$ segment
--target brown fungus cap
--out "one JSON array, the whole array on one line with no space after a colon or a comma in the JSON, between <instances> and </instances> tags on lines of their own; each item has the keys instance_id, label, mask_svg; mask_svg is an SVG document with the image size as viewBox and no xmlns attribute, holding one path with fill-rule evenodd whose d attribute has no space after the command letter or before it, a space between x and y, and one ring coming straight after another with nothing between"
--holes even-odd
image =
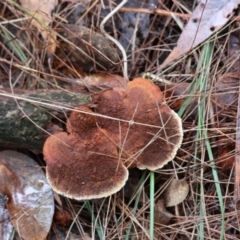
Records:
<instances>
[{"instance_id":1,"label":"brown fungus cap","mask_svg":"<svg viewBox=\"0 0 240 240\"><path fill-rule=\"evenodd\" d=\"M44 157L47 163L47 177L53 189L57 192L63 195L80 200L85 199L100 198L108 196L118 191L124 186L128 176L128 172L127 168L136 167L143 169L155 170L162 167L174 158L182 142L183 134L181 120L176 113L167 106L163 99L163 95L157 86L150 81L140 78L138 78L128 83L126 91L122 91L118 89L103 91L92 96L92 101L91 105L95 107L93 112L88 106L81 106L77 109L84 112L73 112L67 122L67 132L59 132L49 137L45 143L43 151ZM95 117L93 113L97 113Z\"/></svg>"},{"instance_id":2,"label":"brown fungus cap","mask_svg":"<svg viewBox=\"0 0 240 240\"><path fill-rule=\"evenodd\" d=\"M128 171L121 161L119 161L117 147L109 141L107 131L98 127L94 116L85 113L73 112L67 122L67 129L69 133L63 132L57 133L49 137L46 141L44 147L43 152L47 165L47 178L54 191L65 196L79 200L105 197L117 192L124 186L126 181L128 178ZM90 109L83 107L79 110L90 112Z\"/></svg>"},{"instance_id":3,"label":"brown fungus cap","mask_svg":"<svg viewBox=\"0 0 240 240\"><path fill-rule=\"evenodd\" d=\"M115 91L113 94L111 90L99 94L94 100L97 107L96 107L95 111L100 114L111 117L110 119L98 117L99 126L105 129L112 134L111 137L114 142L118 145L121 159L122 159L127 167L137 167L140 169L144 169L155 170L162 167L174 158L182 142L183 134L181 120L177 114L167 106L163 99L163 95L159 88L149 80L138 78L128 83L125 94ZM121 119L119 121L113 120L111 118ZM114 98L110 99L111 94Z\"/></svg>"}]
</instances>

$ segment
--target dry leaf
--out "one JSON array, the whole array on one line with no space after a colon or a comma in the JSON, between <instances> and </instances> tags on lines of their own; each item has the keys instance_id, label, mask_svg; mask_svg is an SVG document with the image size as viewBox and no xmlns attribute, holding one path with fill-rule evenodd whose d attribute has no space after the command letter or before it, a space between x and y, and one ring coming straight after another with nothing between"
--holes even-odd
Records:
<instances>
[{"instance_id":1,"label":"dry leaf","mask_svg":"<svg viewBox=\"0 0 240 240\"><path fill-rule=\"evenodd\" d=\"M55 224L60 226L61 227L69 227L73 220L73 218L72 214L68 211L64 209L57 207L56 207L54 215L54 222Z\"/></svg>"},{"instance_id":2,"label":"dry leaf","mask_svg":"<svg viewBox=\"0 0 240 240\"><path fill-rule=\"evenodd\" d=\"M82 235L78 235L73 233L70 233L69 236L68 240L90 240L93 238L89 238L91 237L87 234L89 233L84 233L82 237Z\"/></svg>"},{"instance_id":3,"label":"dry leaf","mask_svg":"<svg viewBox=\"0 0 240 240\"><path fill-rule=\"evenodd\" d=\"M187 53L198 45L204 41L214 33L221 29L229 20L233 14L233 10L238 7L238 5L240 2L239 0L201 0L196 8L193 12L191 17L188 23L182 33L178 41L177 45L170 54L164 62L160 67L161 69L165 67L170 63L178 59L182 55Z\"/></svg>"},{"instance_id":4,"label":"dry leaf","mask_svg":"<svg viewBox=\"0 0 240 240\"><path fill-rule=\"evenodd\" d=\"M176 206L184 200L188 194L189 190L189 187L185 179L177 180L179 179L173 179L169 185L168 186L164 193L164 197L166 205L166 207Z\"/></svg>"},{"instance_id":5,"label":"dry leaf","mask_svg":"<svg viewBox=\"0 0 240 240\"><path fill-rule=\"evenodd\" d=\"M223 172L225 171L233 168L235 162L235 158L234 149L235 148L234 143L230 144L226 144L226 145L219 148L217 152L216 163L221 169ZM229 139L226 140L229 142Z\"/></svg>"},{"instance_id":6,"label":"dry leaf","mask_svg":"<svg viewBox=\"0 0 240 240\"><path fill-rule=\"evenodd\" d=\"M31 17L31 24L38 28L41 33L43 37L47 42L48 46L46 51L50 54L54 53L56 48L56 33L52 30L50 28L50 22L51 24L53 20L51 14L51 13L55 7L58 3L58 0L45 0L41 1L37 0L20 0L22 7L27 10L27 15Z\"/></svg>"},{"instance_id":7,"label":"dry leaf","mask_svg":"<svg viewBox=\"0 0 240 240\"><path fill-rule=\"evenodd\" d=\"M45 240L51 226L54 209L54 203L52 191L46 180L45 176L40 166L37 165L37 163L27 156L18 152L10 151L2 151L0 154L0 192L8 198L6 205L11 220L20 237L26 240Z\"/></svg>"},{"instance_id":8,"label":"dry leaf","mask_svg":"<svg viewBox=\"0 0 240 240\"><path fill-rule=\"evenodd\" d=\"M0 239L10 239L11 233L12 235L13 227L13 226L9 218L9 215L7 209L5 207L7 201L7 197L0 193Z\"/></svg>"},{"instance_id":9,"label":"dry leaf","mask_svg":"<svg viewBox=\"0 0 240 240\"><path fill-rule=\"evenodd\" d=\"M78 80L78 82L81 81L86 88L91 92L98 92L104 90L110 89L117 90L125 91L126 89L126 80L122 77L118 75L114 74L106 73L97 73L99 74L95 74L87 76L82 80Z\"/></svg>"},{"instance_id":10,"label":"dry leaf","mask_svg":"<svg viewBox=\"0 0 240 240\"><path fill-rule=\"evenodd\" d=\"M166 225L169 224L170 220L174 217L174 215L167 211L165 207L165 201L163 199L159 199L155 205L155 209L154 218L155 223Z\"/></svg>"}]
</instances>

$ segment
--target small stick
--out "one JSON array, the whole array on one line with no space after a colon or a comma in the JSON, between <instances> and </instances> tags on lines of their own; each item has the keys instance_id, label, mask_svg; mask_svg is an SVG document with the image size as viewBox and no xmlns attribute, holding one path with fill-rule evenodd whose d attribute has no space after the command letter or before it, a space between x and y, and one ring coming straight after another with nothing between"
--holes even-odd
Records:
<instances>
[{"instance_id":1,"label":"small stick","mask_svg":"<svg viewBox=\"0 0 240 240\"><path fill-rule=\"evenodd\" d=\"M140 8L134 8L126 7L122 7L122 8L118 10L121 12L133 12L142 13L155 14L163 16L170 16L175 15L175 16L187 19L190 19L191 15L189 14L185 14L174 12L164 10L160 9L156 9Z\"/></svg>"},{"instance_id":2,"label":"small stick","mask_svg":"<svg viewBox=\"0 0 240 240\"><path fill-rule=\"evenodd\" d=\"M119 48L122 53L123 59L123 74L126 81L127 82L129 81L128 76L127 58L126 52L122 45L115 39L106 32L104 28L105 23L123 6L127 3L128 0L123 0L118 6L105 17L102 21L100 25L100 29L102 33L103 33L105 37L114 43Z\"/></svg>"},{"instance_id":3,"label":"small stick","mask_svg":"<svg viewBox=\"0 0 240 240\"><path fill-rule=\"evenodd\" d=\"M236 136L235 153L235 175L234 192L234 199L236 207L236 209L240 209L240 95L239 93L238 100L237 118ZM240 85L239 87L239 92L240 90Z\"/></svg>"},{"instance_id":4,"label":"small stick","mask_svg":"<svg viewBox=\"0 0 240 240\"><path fill-rule=\"evenodd\" d=\"M187 14L175 12L167 11L168 10L157 9L139 8L138 8L123 7L119 9L119 12L132 12L141 13L154 14L168 17L172 17L173 15L178 17L183 18L187 20L189 20L191 16L191 14ZM232 21L240 21L240 16L234 16L229 19Z\"/></svg>"}]
</instances>

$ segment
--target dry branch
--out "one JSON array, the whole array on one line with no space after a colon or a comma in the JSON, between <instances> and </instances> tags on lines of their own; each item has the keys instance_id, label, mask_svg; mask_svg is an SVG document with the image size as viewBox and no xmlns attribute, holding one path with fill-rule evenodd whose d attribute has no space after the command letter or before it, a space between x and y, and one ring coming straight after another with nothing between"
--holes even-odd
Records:
<instances>
[{"instance_id":1,"label":"dry branch","mask_svg":"<svg viewBox=\"0 0 240 240\"><path fill-rule=\"evenodd\" d=\"M239 209L240 207L240 174L239 176L240 170L240 121L239 117L240 113L240 96L238 96L238 102L237 117L237 121L236 136L235 153L236 151L235 160L235 176L234 193L234 198L236 206L236 209Z\"/></svg>"},{"instance_id":2,"label":"dry branch","mask_svg":"<svg viewBox=\"0 0 240 240\"><path fill-rule=\"evenodd\" d=\"M176 16L184 19L189 20L191 16L191 14L183 13L174 12L161 9L155 9L141 8L137 8L123 7L118 11L123 12L130 12L143 13L154 14L162 16L169 17ZM240 17L238 16L234 16L230 18L231 21L235 21L239 22L240 21Z\"/></svg>"}]
</instances>

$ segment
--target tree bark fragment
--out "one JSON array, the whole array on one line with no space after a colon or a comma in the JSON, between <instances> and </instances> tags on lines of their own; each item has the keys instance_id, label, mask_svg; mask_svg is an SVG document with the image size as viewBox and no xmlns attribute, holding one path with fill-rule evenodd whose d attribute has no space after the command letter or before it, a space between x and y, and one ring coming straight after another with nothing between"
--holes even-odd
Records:
<instances>
[{"instance_id":1,"label":"tree bark fragment","mask_svg":"<svg viewBox=\"0 0 240 240\"><path fill-rule=\"evenodd\" d=\"M61 113L66 115L67 109L71 109L78 105L84 104L89 102L89 95L80 93L76 94L64 91L60 91L50 90L46 91L42 90L36 91L24 91L24 94L12 94L7 91L0 90L0 148L23 148L36 151L41 151L45 140L47 136L48 126L52 124L53 119L57 117Z\"/></svg>"}]
</instances>

